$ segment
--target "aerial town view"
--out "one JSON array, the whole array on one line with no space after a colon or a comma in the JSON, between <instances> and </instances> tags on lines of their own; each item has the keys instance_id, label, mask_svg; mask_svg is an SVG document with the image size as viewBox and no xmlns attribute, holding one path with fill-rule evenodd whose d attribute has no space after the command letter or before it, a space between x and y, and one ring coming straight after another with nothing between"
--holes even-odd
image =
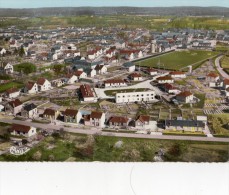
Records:
<instances>
[{"instance_id":1,"label":"aerial town view","mask_svg":"<svg viewBox=\"0 0 229 195\"><path fill-rule=\"evenodd\" d=\"M80 161L123 162L227 162L229 157L229 7L160 7L70 7L22 9L1 7L0 2L0 161L47 161L76 162Z\"/></svg>"}]
</instances>

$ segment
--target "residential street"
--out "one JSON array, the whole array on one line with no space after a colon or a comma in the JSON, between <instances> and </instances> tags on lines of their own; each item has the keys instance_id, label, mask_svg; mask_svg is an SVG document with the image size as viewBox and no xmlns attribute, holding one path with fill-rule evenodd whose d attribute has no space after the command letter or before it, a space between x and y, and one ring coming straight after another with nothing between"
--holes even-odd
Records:
<instances>
[{"instance_id":1,"label":"residential street","mask_svg":"<svg viewBox=\"0 0 229 195\"><path fill-rule=\"evenodd\" d=\"M224 68L221 68L220 63L220 61L223 56L218 56L220 57L216 58L215 63L217 69L222 76L223 77L227 79L229 79L229 75L222 69Z\"/></svg>"},{"instance_id":2,"label":"residential street","mask_svg":"<svg viewBox=\"0 0 229 195\"><path fill-rule=\"evenodd\" d=\"M58 125L44 124L31 122L16 120L9 119L5 118L1 118L0 121L0 122L4 122L12 124L13 123L20 124L42 128L49 130L59 130L63 127L66 132L78 133L83 134L91 135L96 134L103 136L125 137L134 138L156 139L173 140L181 140L200 141L209 141L220 142L229 143L229 138L224 138L208 137L204 137L184 136L178 136L158 135L139 134L123 133L105 132L101 132L101 130L99 129L94 128L90 129L82 129L69 127L57 126Z\"/></svg>"}]
</instances>

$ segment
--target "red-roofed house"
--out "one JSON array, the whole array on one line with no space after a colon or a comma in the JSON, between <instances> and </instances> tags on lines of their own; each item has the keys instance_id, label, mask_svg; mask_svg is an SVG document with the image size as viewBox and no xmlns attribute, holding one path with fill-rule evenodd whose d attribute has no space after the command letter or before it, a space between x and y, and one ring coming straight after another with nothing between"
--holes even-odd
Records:
<instances>
[{"instance_id":1,"label":"red-roofed house","mask_svg":"<svg viewBox=\"0 0 229 195\"><path fill-rule=\"evenodd\" d=\"M64 118L64 122L75 123L79 123L82 117L81 112L80 112L77 110L70 109L66 109L64 113L63 112Z\"/></svg>"},{"instance_id":2,"label":"red-roofed house","mask_svg":"<svg viewBox=\"0 0 229 195\"><path fill-rule=\"evenodd\" d=\"M37 81L38 89L40 91L46 91L51 89L51 84L47 79L43 78L39 78Z\"/></svg>"},{"instance_id":3,"label":"red-roofed house","mask_svg":"<svg viewBox=\"0 0 229 195\"><path fill-rule=\"evenodd\" d=\"M134 81L142 81L143 79L142 75L140 73L134 72L136 73L131 73L129 76L130 79Z\"/></svg>"},{"instance_id":4,"label":"red-roofed house","mask_svg":"<svg viewBox=\"0 0 229 195\"><path fill-rule=\"evenodd\" d=\"M33 82L28 82L24 89L24 93L26 93L33 94L38 92L38 87L37 83Z\"/></svg>"},{"instance_id":5,"label":"red-roofed house","mask_svg":"<svg viewBox=\"0 0 229 195\"><path fill-rule=\"evenodd\" d=\"M157 81L159 84L168 83L174 83L174 81L171 76L161 76L163 77L159 77L158 76Z\"/></svg>"},{"instance_id":6,"label":"red-roofed house","mask_svg":"<svg viewBox=\"0 0 229 195\"><path fill-rule=\"evenodd\" d=\"M74 75L78 77L78 79L86 78L87 76L87 75L84 71L78 70L74 72Z\"/></svg>"},{"instance_id":7,"label":"red-roofed house","mask_svg":"<svg viewBox=\"0 0 229 195\"><path fill-rule=\"evenodd\" d=\"M191 92L187 91L184 91L180 93L176 96L176 99L180 102L185 103L189 103L193 102L194 96Z\"/></svg>"},{"instance_id":8,"label":"red-roofed house","mask_svg":"<svg viewBox=\"0 0 229 195\"><path fill-rule=\"evenodd\" d=\"M6 93L7 97L11 98L15 98L19 96L20 94L20 90L19 90L16 88L11 88L7 90L6 89Z\"/></svg>"},{"instance_id":9,"label":"red-roofed house","mask_svg":"<svg viewBox=\"0 0 229 195\"><path fill-rule=\"evenodd\" d=\"M90 126L101 127L102 129L105 125L105 113L96 111L92 111L90 115L88 117L89 120L85 120L84 123L85 125Z\"/></svg>"},{"instance_id":10,"label":"red-roofed house","mask_svg":"<svg viewBox=\"0 0 229 195\"><path fill-rule=\"evenodd\" d=\"M119 116L112 116L109 120L109 126L114 127L118 127L125 128L127 127L129 123L129 119L127 117Z\"/></svg>"},{"instance_id":11,"label":"red-roofed house","mask_svg":"<svg viewBox=\"0 0 229 195\"><path fill-rule=\"evenodd\" d=\"M8 110L15 115L19 113L20 112L21 112L23 104L22 103L19 99L15 99L15 100L8 102L8 104L6 106L6 110Z\"/></svg>"},{"instance_id":12,"label":"red-roofed house","mask_svg":"<svg viewBox=\"0 0 229 195\"><path fill-rule=\"evenodd\" d=\"M107 71L107 67L103 65L97 65L95 68L97 74L105 74Z\"/></svg>"},{"instance_id":13,"label":"red-roofed house","mask_svg":"<svg viewBox=\"0 0 229 195\"><path fill-rule=\"evenodd\" d=\"M80 96L83 102L97 102L97 99L94 95L93 91L90 86L91 85L85 84L83 85L81 85L79 89Z\"/></svg>"},{"instance_id":14,"label":"red-roofed house","mask_svg":"<svg viewBox=\"0 0 229 195\"><path fill-rule=\"evenodd\" d=\"M152 68L149 68L145 70L146 73L152 76L159 74L158 73L158 71Z\"/></svg>"},{"instance_id":15,"label":"red-roofed house","mask_svg":"<svg viewBox=\"0 0 229 195\"><path fill-rule=\"evenodd\" d=\"M36 128L34 127L32 127L24 125L16 124L12 124L12 126L10 130L11 134L11 135L22 136L26 137L30 137L36 134Z\"/></svg>"},{"instance_id":16,"label":"red-roofed house","mask_svg":"<svg viewBox=\"0 0 229 195\"><path fill-rule=\"evenodd\" d=\"M206 81L211 82L215 82L219 80L219 75L217 73L211 72L206 76Z\"/></svg>"},{"instance_id":17,"label":"red-roofed house","mask_svg":"<svg viewBox=\"0 0 229 195\"><path fill-rule=\"evenodd\" d=\"M177 89L177 88L172 85L168 83L164 83L166 84L162 84L161 87L165 92L172 94L177 94L181 92L181 91Z\"/></svg>"},{"instance_id":18,"label":"red-roofed house","mask_svg":"<svg viewBox=\"0 0 229 195\"><path fill-rule=\"evenodd\" d=\"M171 77L174 78L186 78L186 74L184 72L178 71L172 71L174 72L170 72Z\"/></svg>"}]
</instances>

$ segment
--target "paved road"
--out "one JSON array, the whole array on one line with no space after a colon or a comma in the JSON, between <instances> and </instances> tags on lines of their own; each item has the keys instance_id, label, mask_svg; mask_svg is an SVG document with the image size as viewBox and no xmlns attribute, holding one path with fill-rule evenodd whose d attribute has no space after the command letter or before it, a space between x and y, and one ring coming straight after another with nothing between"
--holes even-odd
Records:
<instances>
[{"instance_id":1,"label":"paved road","mask_svg":"<svg viewBox=\"0 0 229 195\"><path fill-rule=\"evenodd\" d=\"M220 57L216 58L215 63L217 69L221 75L223 77L227 79L229 79L229 75L224 71L220 65L220 61L223 56L218 56Z\"/></svg>"},{"instance_id":2,"label":"paved road","mask_svg":"<svg viewBox=\"0 0 229 195\"><path fill-rule=\"evenodd\" d=\"M150 83L158 78L158 77L167 75L169 73L165 73L154 77L153 79L144 81L131 86L123 87L111 88L113 87L107 88L95 88L95 91L98 97L98 98L105 99L113 99L116 97L112 96L107 96L104 92L104 91L111 90L118 90L133 89L144 88L148 88L155 91L157 95L163 95L163 92L161 91L156 87L151 85Z\"/></svg>"},{"instance_id":3,"label":"paved road","mask_svg":"<svg viewBox=\"0 0 229 195\"><path fill-rule=\"evenodd\" d=\"M64 130L68 132L84 134L90 135L97 134L103 136L125 137L130 138L135 138L154 139L173 140L182 140L199 141L203 141L222 142L229 143L229 138L224 138L208 137L204 137L184 136L178 136L158 135L153 135L139 134L123 133L103 132L102 133L100 129L92 128L94 129L84 129L76 128L64 127ZM49 124L44 124L31 122L15 120L12 119L2 118L1 117L0 122L4 122L12 124L12 123L28 125L29 126L33 126L37 128L41 128L53 130L59 130L62 126L53 125Z\"/></svg>"}]
</instances>

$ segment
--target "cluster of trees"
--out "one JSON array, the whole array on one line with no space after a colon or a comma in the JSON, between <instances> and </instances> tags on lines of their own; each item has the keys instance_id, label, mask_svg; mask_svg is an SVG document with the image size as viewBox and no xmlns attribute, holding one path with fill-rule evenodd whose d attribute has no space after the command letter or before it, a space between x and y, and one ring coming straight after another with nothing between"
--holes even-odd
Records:
<instances>
[{"instance_id":1,"label":"cluster of trees","mask_svg":"<svg viewBox=\"0 0 229 195\"><path fill-rule=\"evenodd\" d=\"M15 71L23 73L28 75L29 74L35 72L36 72L36 65L35 65L31 63L20 63L22 64L18 64L14 66Z\"/></svg>"}]
</instances>

